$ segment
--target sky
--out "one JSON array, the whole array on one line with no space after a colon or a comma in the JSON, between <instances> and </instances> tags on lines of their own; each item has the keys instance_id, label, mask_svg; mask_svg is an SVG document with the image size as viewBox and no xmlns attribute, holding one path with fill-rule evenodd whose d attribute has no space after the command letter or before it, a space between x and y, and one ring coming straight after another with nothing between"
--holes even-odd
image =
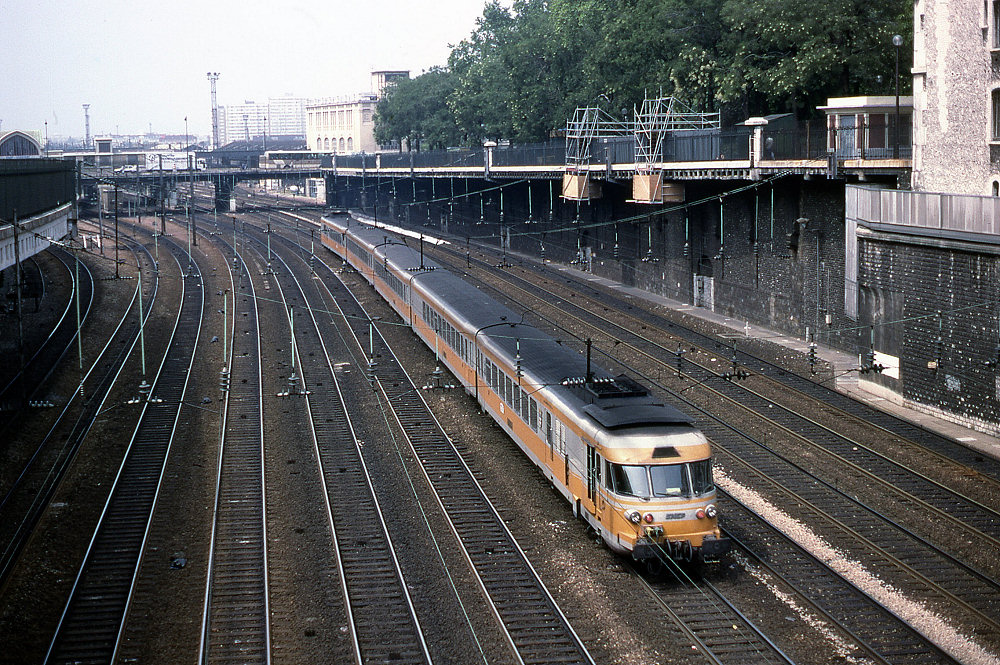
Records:
<instances>
[{"instance_id":1,"label":"sky","mask_svg":"<svg viewBox=\"0 0 1000 665\"><path fill-rule=\"evenodd\" d=\"M210 72L218 72L217 94L219 106L287 95L310 98L341 96L370 90L369 72L381 69L409 69L412 77L433 66L444 66L452 46L471 35L486 0L271 0L165 0L0 0L0 130L47 130L49 137L84 137L84 103L89 103L91 134L184 134L186 116L190 133L204 137L211 132Z\"/></svg>"}]
</instances>

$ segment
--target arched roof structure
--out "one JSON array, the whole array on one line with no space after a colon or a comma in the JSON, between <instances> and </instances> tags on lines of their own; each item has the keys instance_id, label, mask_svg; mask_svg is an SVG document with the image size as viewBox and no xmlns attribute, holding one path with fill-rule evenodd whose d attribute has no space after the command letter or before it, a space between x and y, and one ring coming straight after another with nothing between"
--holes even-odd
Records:
<instances>
[{"instance_id":1,"label":"arched roof structure","mask_svg":"<svg viewBox=\"0 0 1000 665\"><path fill-rule=\"evenodd\" d=\"M42 146L38 141L28 134L24 132L16 130L12 130L4 133L0 133L0 157L19 157L40 156L42 153Z\"/></svg>"}]
</instances>

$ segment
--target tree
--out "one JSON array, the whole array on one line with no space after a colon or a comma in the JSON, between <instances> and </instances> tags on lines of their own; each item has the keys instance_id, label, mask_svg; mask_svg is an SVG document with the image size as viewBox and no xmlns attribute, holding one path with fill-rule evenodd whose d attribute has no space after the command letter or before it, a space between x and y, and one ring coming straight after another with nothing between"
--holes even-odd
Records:
<instances>
[{"instance_id":1,"label":"tree","mask_svg":"<svg viewBox=\"0 0 1000 665\"><path fill-rule=\"evenodd\" d=\"M722 20L729 31L726 40L728 63L720 82L720 99L731 100L747 94L758 94L771 110L813 109L829 96L864 94L869 91L887 91L884 82L892 78L895 54L890 42L893 34L901 34L912 44L912 4L898 0L883 2L859 0L727 0L722 5ZM880 75L884 84L877 83Z\"/></svg>"},{"instance_id":2,"label":"tree","mask_svg":"<svg viewBox=\"0 0 1000 665\"><path fill-rule=\"evenodd\" d=\"M378 144L398 141L401 148L404 140L411 148L423 146L441 149L458 144L461 138L454 118L447 104L447 100L454 90L455 77L448 70L441 68L433 68L427 72L412 79L401 80L387 90L375 109L375 137Z\"/></svg>"},{"instance_id":3,"label":"tree","mask_svg":"<svg viewBox=\"0 0 1000 665\"><path fill-rule=\"evenodd\" d=\"M471 35L452 49L446 70L435 70L402 85L379 106L379 135L397 140L422 138L425 144L438 146L455 142L478 146L485 137L523 142L544 140L564 125L577 106L601 106L611 114L640 105L646 96L674 96L698 111L720 111L730 119L787 110L810 113L829 96L891 92L894 54L890 36L899 33L911 44L910 0L591 0L516 0L508 7L496 0L489 0Z\"/></svg>"}]
</instances>

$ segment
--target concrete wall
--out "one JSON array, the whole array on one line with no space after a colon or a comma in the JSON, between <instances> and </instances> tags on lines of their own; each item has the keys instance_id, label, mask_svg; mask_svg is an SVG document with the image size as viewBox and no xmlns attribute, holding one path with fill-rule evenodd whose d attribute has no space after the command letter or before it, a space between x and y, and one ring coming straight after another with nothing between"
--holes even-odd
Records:
<instances>
[{"instance_id":1,"label":"concrete wall","mask_svg":"<svg viewBox=\"0 0 1000 665\"><path fill-rule=\"evenodd\" d=\"M1000 340L995 294L1000 283L1000 247L862 230L859 239L859 325L874 325L876 350L899 359L899 379L887 375L871 376L872 380L897 394L902 401L971 426L995 432L1000 416L1000 373L988 364L997 360L997 346Z\"/></svg>"},{"instance_id":2,"label":"concrete wall","mask_svg":"<svg viewBox=\"0 0 1000 665\"><path fill-rule=\"evenodd\" d=\"M991 91L1000 86L1000 70L994 45L998 36L994 32L993 1L984 3L953 0L915 0L913 81L914 113L914 154L912 186L916 190L971 194L990 194L992 183L1000 177L1000 143L991 140ZM901 64L901 76L905 69L905 54Z\"/></svg>"},{"instance_id":3,"label":"concrete wall","mask_svg":"<svg viewBox=\"0 0 1000 665\"><path fill-rule=\"evenodd\" d=\"M501 236L510 236L510 250L588 269L593 273L687 303L701 305L755 325L764 325L804 338L808 328L819 340L855 353L868 347L867 332L863 340L854 321L844 316L844 182L794 175L770 182L704 180L685 182L686 206L653 206L630 203L631 182L603 182L601 199L577 203L561 200L559 181L539 180L514 183L493 180L381 178L378 185L378 217L432 233L442 230L499 247ZM361 178L341 176L328 180L328 203L340 207L360 207L363 199L367 214L372 215L373 179L368 177L362 198ZM444 198L428 206L424 201Z\"/></svg>"}]
</instances>

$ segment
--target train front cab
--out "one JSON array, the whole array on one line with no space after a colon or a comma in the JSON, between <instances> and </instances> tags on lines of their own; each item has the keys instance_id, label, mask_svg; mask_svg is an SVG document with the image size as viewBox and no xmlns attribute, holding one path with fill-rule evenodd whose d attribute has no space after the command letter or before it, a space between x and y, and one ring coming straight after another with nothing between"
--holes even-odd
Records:
<instances>
[{"instance_id":1,"label":"train front cab","mask_svg":"<svg viewBox=\"0 0 1000 665\"><path fill-rule=\"evenodd\" d=\"M606 432L600 455L588 449L589 494L594 497L594 511L603 529L607 529L605 539L614 550L629 554L638 561L655 562L667 557L680 561L714 562L730 548L730 541L722 536L718 526L715 486L712 479L710 447L702 434L690 426L658 427Z\"/></svg>"}]
</instances>

